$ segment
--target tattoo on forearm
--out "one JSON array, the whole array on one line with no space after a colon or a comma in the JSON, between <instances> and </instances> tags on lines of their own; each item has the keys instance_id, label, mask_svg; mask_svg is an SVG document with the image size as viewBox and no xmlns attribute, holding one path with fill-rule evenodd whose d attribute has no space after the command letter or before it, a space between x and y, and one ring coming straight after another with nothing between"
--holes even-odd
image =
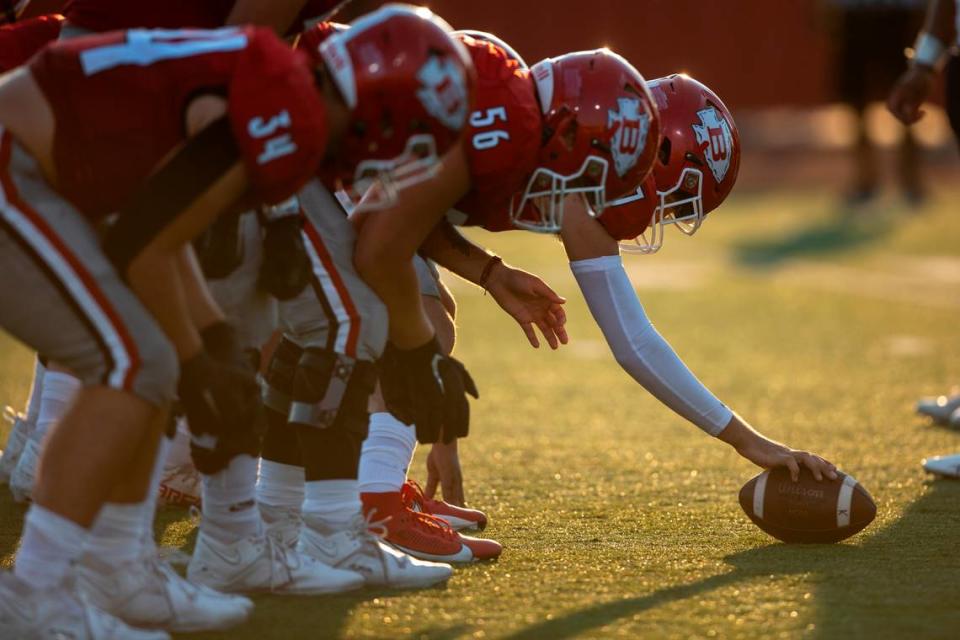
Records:
<instances>
[{"instance_id":1,"label":"tattoo on forearm","mask_svg":"<svg viewBox=\"0 0 960 640\"><path fill-rule=\"evenodd\" d=\"M469 257L472 253L472 246L470 242L465 239L453 225L449 224L444 224L442 228L443 235L449 243L451 247L463 255Z\"/></svg>"}]
</instances>

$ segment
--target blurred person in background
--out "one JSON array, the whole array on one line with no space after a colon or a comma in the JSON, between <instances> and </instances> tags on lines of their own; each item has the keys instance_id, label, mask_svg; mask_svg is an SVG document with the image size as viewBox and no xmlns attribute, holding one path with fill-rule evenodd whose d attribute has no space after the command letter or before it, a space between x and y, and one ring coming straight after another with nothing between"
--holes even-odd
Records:
<instances>
[{"instance_id":1,"label":"blurred person in background","mask_svg":"<svg viewBox=\"0 0 960 640\"><path fill-rule=\"evenodd\" d=\"M937 77L943 71L945 76L945 104L951 127L960 146L960 60L957 56L958 37L956 24L957 0L930 0L924 24L912 49L908 51L909 61L908 69L901 75L888 99L888 110L908 127L925 116L922 106L932 95ZM960 394L955 391L949 396L921 398L917 405L917 412L930 418L937 423L960 429ZM960 454L927 458L923 463L926 470L937 475L960 478Z\"/></svg>"},{"instance_id":2,"label":"blurred person in background","mask_svg":"<svg viewBox=\"0 0 960 640\"><path fill-rule=\"evenodd\" d=\"M884 99L898 76L905 68L903 52L910 44L923 18L924 0L827 0L835 43L837 90L841 101L854 109L856 133L853 149L853 177L844 197L849 205L860 205L871 201L879 193L880 177L878 150L869 133L866 115L869 103ZM897 155L897 178L907 203L921 205L927 195L920 176L921 156L920 149L910 128L904 127Z\"/></svg>"}]
</instances>

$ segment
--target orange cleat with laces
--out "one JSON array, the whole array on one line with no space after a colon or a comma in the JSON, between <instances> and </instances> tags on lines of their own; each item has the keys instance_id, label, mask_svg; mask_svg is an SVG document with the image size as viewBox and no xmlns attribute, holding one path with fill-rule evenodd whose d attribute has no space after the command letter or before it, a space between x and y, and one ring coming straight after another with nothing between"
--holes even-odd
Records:
<instances>
[{"instance_id":1,"label":"orange cleat with laces","mask_svg":"<svg viewBox=\"0 0 960 640\"><path fill-rule=\"evenodd\" d=\"M440 500L427 498L419 484L413 480L407 480L401 490L401 496L404 503L410 509L435 516L445 521L454 529L458 531L474 529L482 531L487 525L487 516L479 510L455 506Z\"/></svg>"},{"instance_id":2,"label":"orange cleat with laces","mask_svg":"<svg viewBox=\"0 0 960 640\"><path fill-rule=\"evenodd\" d=\"M369 518L386 522L386 534L382 539L404 552L419 559L453 563L466 563L494 559L502 553L502 546L495 541L462 536L443 520L429 514L412 510L403 503L400 492L382 493L361 493L364 514Z\"/></svg>"}]
</instances>

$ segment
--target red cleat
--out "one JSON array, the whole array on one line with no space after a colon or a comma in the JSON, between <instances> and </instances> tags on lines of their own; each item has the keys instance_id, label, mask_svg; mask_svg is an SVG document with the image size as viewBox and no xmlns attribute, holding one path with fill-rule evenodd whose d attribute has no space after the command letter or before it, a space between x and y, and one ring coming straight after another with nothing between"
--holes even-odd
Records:
<instances>
[{"instance_id":1,"label":"red cleat","mask_svg":"<svg viewBox=\"0 0 960 640\"><path fill-rule=\"evenodd\" d=\"M496 558L502 551L502 546L494 541L461 536L444 521L426 513L415 511L404 505L399 492L383 493L362 493L361 498L365 515L374 523L382 522L386 530L383 540L406 553L420 559L452 563L465 563Z\"/></svg>"},{"instance_id":2,"label":"red cleat","mask_svg":"<svg viewBox=\"0 0 960 640\"><path fill-rule=\"evenodd\" d=\"M419 484L412 480L407 480L401 490L401 496L405 505L412 510L429 514L444 520L454 529L458 531L471 529L482 530L487 526L487 516L479 510L451 505L441 500L427 498Z\"/></svg>"}]
</instances>

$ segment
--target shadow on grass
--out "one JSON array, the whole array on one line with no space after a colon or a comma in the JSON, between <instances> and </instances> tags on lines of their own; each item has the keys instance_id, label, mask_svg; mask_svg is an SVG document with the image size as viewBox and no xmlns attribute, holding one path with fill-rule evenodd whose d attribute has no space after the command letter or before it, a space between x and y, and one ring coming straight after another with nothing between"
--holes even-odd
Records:
<instances>
[{"instance_id":1,"label":"shadow on grass","mask_svg":"<svg viewBox=\"0 0 960 640\"><path fill-rule=\"evenodd\" d=\"M742 265L755 268L773 267L793 258L804 257L815 257L852 250L876 241L889 234L894 228L894 222L888 212L862 213L853 214L839 211L829 219L786 235L746 241L737 244L733 247L735 259Z\"/></svg>"},{"instance_id":2,"label":"shadow on grass","mask_svg":"<svg viewBox=\"0 0 960 640\"><path fill-rule=\"evenodd\" d=\"M960 625L960 594L957 585L960 574L960 483L944 481L936 483L892 525L874 535L861 545L819 545L803 546L776 544L749 550L726 557L733 571L695 582L662 589L645 596L610 602L583 609L528 627L508 637L512 640L557 639L586 635L619 619L629 618L662 605L687 599L746 580L771 575L809 574L817 606L812 620L814 637L829 639L841 637L954 637Z\"/></svg>"}]
</instances>

